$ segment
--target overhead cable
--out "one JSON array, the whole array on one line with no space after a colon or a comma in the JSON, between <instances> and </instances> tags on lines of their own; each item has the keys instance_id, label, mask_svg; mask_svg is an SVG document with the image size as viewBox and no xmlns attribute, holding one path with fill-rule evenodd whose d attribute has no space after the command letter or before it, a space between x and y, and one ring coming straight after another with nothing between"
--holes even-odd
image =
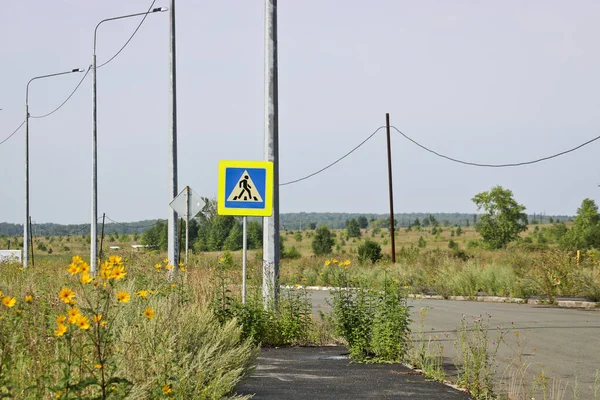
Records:
<instances>
[{"instance_id":1,"label":"overhead cable","mask_svg":"<svg viewBox=\"0 0 600 400\"><path fill-rule=\"evenodd\" d=\"M494 168L515 167L533 164L555 158L579 149L599 139L600 139L600 135L579 145L570 149L552 155L529 161L501 164L487 164L471 162L458 159L447 156L433 150L419 143L405 134L394 126L390 126L405 138L414 144L423 149L439 157L458 163L471 166Z\"/></svg>"},{"instance_id":2,"label":"overhead cable","mask_svg":"<svg viewBox=\"0 0 600 400\"><path fill-rule=\"evenodd\" d=\"M322 172L333 166L342 160L347 157L363 145L369 140L378 132L385 127L381 126L372 133L364 140L362 142L347 153L333 162L319 170L304 177L280 184L279 186L283 186L288 185L299 182L305 180Z\"/></svg>"},{"instance_id":3,"label":"overhead cable","mask_svg":"<svg viewBox=\"0 0 600 400\"><path fill-rule=\"evenodd\" d=\"M0 140L0 145L4 144L7 141L14 135L18 132L21 127L25 124L25 121L23 121L10 135L1 141Z\"/></svg>"},{"instance_id":4,"label":"overhead cable","mask_svg":"<svg viewBox=\"0 0 600 400\"><path fill-rule=\"evenodd\" d=\"M120 222L114 220L107 216L106 217L108 220L119 225L134 229L143 229L152 227L158 224L162 220L157 220L157 221L149 225L139 226L134 225L130 225Z\"/></svg>"},{"instance_id":5,"label":"overhead cable","mask_svg":"<svg viewBox=\"0 0 600 400\"><path fill-rule=\"evenodd\" d=\"M134 37L138 31L153 8L156 1L157 0L153 0L148 10L148 12L144 15L142 19L132 34L122 47L111 58L97 67L97 69L102 67L108 64L109 63L119 55L127 46Z\"/></svg>"},{"instance_id":6,"label":"overhead cable","mask_svg":"<svg viewBox=\"0 0 600 400\"><path fill-rule=\"evenodd\" d=\"M80 81L68 97L56 108L50 112L46 114L38 116L36 116L30 115L30 118L34 118L36 119L48 117L56 112L66 104L71 98L79 88L87 76L91 68L91 66L89 66L86 72L83 76Z\"/></svg>"}]
</instances>

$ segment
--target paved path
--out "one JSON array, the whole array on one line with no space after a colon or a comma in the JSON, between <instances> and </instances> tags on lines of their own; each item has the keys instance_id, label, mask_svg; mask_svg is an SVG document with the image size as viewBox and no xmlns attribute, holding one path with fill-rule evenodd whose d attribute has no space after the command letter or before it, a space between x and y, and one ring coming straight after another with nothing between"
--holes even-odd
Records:
<instances>
[{"instance_id":1,"label":"paved path","mask_svg":"<svg viewBox=\"0 0 600 400\"><path fill-rule=\"evenodd\" d=\"M363 399L460 400L470 400L466 394L440 383L425 380L423 376L401 365L391 364L351 364L347 358L345 347L329 347L262 349L258 362L257 369L253 375L238 385L236 389L238 394L255 394L254 399L276 400Z\"/></svg>"},{"instance_id":2,"label":"paved path","mask_svg":"<svg viewBox=\"0 0 600 400\"><path fill-rule=\"evenodd\" d=\"M506 337L508 344L501 346L498 359L499 363L499 382L505 390L510 379L508 366L514 358L515 352L509 347L517 348L514 332L518 332L522 344L523 360L527 366L528 382L532 382L533 378L543 369L548 376L561 380L563 387L568 381L568 388L564 400L573 399L573 388L576 376L580 392L579 399L593 399L592 388L596 372L600 367L600 310L585 310L514 304L435 300L411 300L413 320L413 333L419 329L419 310L423 307L429 307L429 312L424 326L429 336L436 336L444 345L445 362L451 365L456 356L453 342L456 337L455 330L460 324L461 316L466 314L468 322L474 316L492 314L491 323L495 332L497 326L506 327L514 326ZM313 311L319 309L327 311L331 308L325 303L330 294L326 291L312 291L311 295L313 302Z\"/></svg>"}]
</instances>

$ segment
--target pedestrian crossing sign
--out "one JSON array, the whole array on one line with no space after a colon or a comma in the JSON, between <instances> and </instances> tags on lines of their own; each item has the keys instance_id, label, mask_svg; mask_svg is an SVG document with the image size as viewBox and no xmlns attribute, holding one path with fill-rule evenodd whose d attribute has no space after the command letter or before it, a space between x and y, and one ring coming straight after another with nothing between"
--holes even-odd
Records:
<instances>
[{"instance_id":1,"label":"pedestrian crossing sign","mask_svg":"<svg viewBox=\"0 0 600 400\"><path fill-rule=\"evenodd\" d=\"M266 161L221 160L219 163L218 208L218 215L253 216L272 216L273 171L273 163Z\"/></svg>"}]
</instances>

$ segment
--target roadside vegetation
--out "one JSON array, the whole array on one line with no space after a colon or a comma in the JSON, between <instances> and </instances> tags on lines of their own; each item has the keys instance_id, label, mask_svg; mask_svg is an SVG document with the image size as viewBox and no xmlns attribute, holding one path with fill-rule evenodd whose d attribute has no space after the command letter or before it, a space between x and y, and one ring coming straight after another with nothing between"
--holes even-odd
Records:
<instances>
[{"instance_id":1,"label":"roadside vegetation","mask_svg":"<svg viewBox=\"0 0 600 400\"><path fill-rule=\"evenodd\" d=\"M396 264L391 263L389 221L358 217L347 220L344 229L331 229L326 225L306 224L309 229L281 231L280 302L264 305L262 297L262 233L260 224L252 220L248 225L249 254L247 302L241 302L241 223L234 217L217 216L213 201L207 199L204 211L189 227L193 250L188 264L173 276L174 266L165 258L166 225L160 221L143 233L123 234L112 232L103 238L102 267L99 276L91 276L85 259L73 254L89 254L89 235L35 237L35 265L25 270L13 263L0 264L0 398L177 398L222 398L235 395L235 384L252 372L259 347L345 343L354 362L408 362L433 379L444 380L443 340L418 328L411 333L411 325L423 327L428 310L420 310L419 321L412 321L406 299L409 294L516 297L523 299L535 296L553 304L561 296L574 296L600 302L600 217L594 200L584 199L573 221L528 221L524 209L507 189L495 187L472 198L481 213L453 226L430 215L411 221L408 227L395 230ZM494 330L489 316L474 316L458 321L453 345L457 351L457 383L478 399L499 398L493 381L497 375L495 355L507 335L516 334L508 328ZM306 286L332 286L332 314L313 315ZM512 399L524 399L532 393L522 366L511 369ZM537 392L554 400L550 378L540 372ZM19 238L0 236L0 248L20 246Z\"/></svg>"}]
</instances>

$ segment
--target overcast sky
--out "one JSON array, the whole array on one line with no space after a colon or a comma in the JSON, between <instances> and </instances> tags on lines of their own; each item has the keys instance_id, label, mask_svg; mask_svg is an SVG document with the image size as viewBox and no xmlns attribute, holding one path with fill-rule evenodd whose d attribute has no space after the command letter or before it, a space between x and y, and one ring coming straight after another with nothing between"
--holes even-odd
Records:
<instances>
[{"instance_id":1,"label":"overcast sky","mask_svg":"<svg viewBox=\"0 0 600 400\"><path fill-rule=\"evenodd\" d=\"M390 112L392 124L425 145L450 156L482 164L527 161L568 149L600 134L598 106L600 58L597 41L600 36L600 1L504 1L500 2L365 0L278 0L279 70L280 182L285 182L310 174L340 157L385 123L385 113ZM177 0L179 188L189 185L201 196L216 197L218 164L221 159L262 160L264 123L264 0L206 1ZM168 217L168 137L169 31L168 12L150 15L128 47L113 62L98 70L99 211L119 222ZM598 199L600 176L596 162L600 141L552 161L518 168L486 169L461 165L430 155L394 133L392 137L395 210L399 212L476 212L471 197L498 184L511 190L530 213L574 214L584 198ZM24 120L25 87L29 78L90 65L94 27L102 19L147 10L152 0L53 0L4 1L0 13L0 142ZM30 120L30 213L36 222L89 223L91 195L92 103L91 73L68 103L51 117ZM281 212L385 212L389 209L385 135L383 130L350 157L313 178L281 188ZM22 223L24 216L24 133L24 128L0 147L0 221ZM81 79L82 73L35 81L30 87L30 114L41 116L59 105ZM139 22L138 18L103 24L98 33L98 64L107 60L121 47ZM158 0L155 6L168 6L168 0Z\"/></svg>"}]
</instances>

